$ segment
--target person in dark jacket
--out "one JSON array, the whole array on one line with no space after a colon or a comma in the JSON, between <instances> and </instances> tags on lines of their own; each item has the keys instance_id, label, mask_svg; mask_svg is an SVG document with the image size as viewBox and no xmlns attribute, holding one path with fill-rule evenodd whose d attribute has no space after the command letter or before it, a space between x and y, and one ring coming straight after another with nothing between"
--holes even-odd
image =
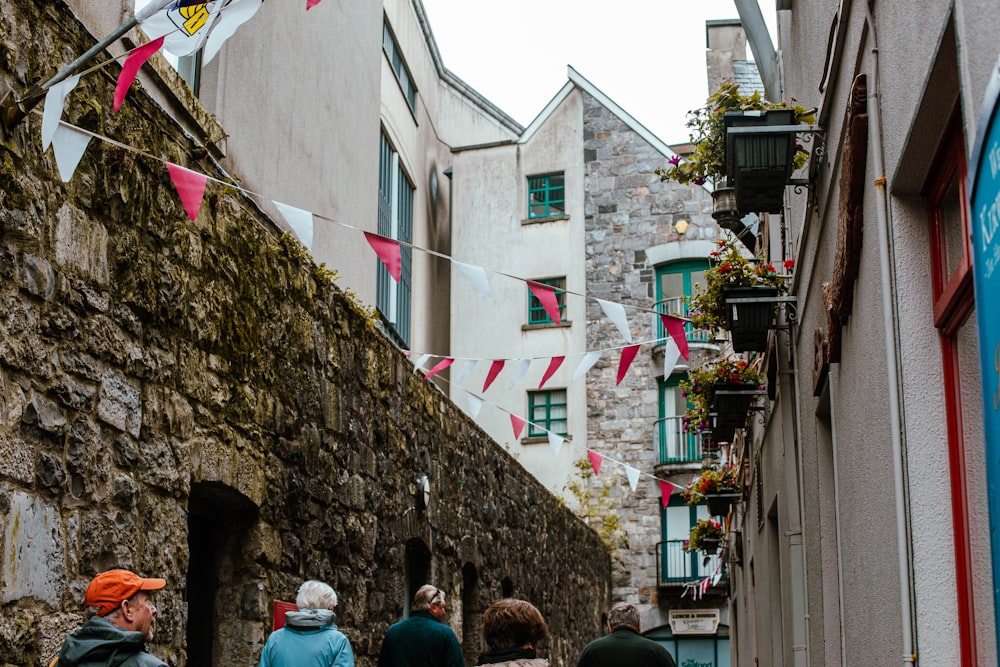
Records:
<instances>
[{"instance_id":1,"label":"person in dark jacket","mask_svg":"<svg viewBox=\"0 0 1000 667\"><path fill-rule=\"evenodd\" d=\"M285 614L285 626L271 634L265 643L258 667L354 667L355 663L352 648L346 636L339 631L335 623L338 598L333 588L321 581L311 580L303 583L298 589L296 600L297 611L290 611Z\"/></svg>"},{"instance_id":2,"label":"person in dark jacket","mask_svg":"<svg viewBox=\"0 0 1000 667\"><path fill-rule=\"evenodd\" d=\"M488 606L483 615L483 636L490 649L480 655L475 665L497 667L550 667L547 659L537 657L538 644L548 635L547 625L538 609L527 601L511 598L505 598L494 602Z\"/></svg>"},{"instance_id":3,"label":"person in dark jacket","mask_svg":"<svg viewBox=\"0 0 1000 667\"><path fill-rule=\"evenodd\" d=\"M453 631L443 621L446 611L445 593L434 586L424 585L415 593L411 608L411 616L390 626L386 633L381 646L377 667L464 667L464 659L461 647Z\"/></svg>"},{"instance_id":4,"label":"person in dark jacket","mask_svg":"<svg viewBox=\"0 0 1000 667\"><path fill-rule=\"evenodd\" d=\"M116 569L98 574L89 584L85 594L85 603L91 616L81 628L66 638L55 664L59 667L167 667L165 663L148 652L147 642L152 641L157 610L150 597L150 592L162 589L166 583L164 579L141 577L127 570Z\"/></svg>"},{"instance_id":5,"label":"person in dark jacket","mask_svg":"<svg viewBox=\"0 0 1000 667\"><path fill-rule=\"evenodd\" d=\"M661 644L640 635L640 623L639 614L635 607L626 603L619 603L608 612L607 625L610 633L586 645L583 650L577 663L577 667L676 667L675 662L669 653Z\"/></svg>"}]
</instances>

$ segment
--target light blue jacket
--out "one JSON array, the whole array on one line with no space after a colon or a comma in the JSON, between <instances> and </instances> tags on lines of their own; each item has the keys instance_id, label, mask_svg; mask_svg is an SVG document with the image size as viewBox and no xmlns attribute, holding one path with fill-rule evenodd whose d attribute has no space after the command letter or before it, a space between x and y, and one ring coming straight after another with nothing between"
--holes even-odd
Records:
<instances>
[{"instance_id":1,"label":"light blue jacket","mask_svg":"<svg viewBox=\"0 0 1000 667\"><path fill-rule=\"evenodd\" d=\"M333 613L327 610L304 610L286 613L286 625L269 636L262 652L259 667L354 667L355 663L353 652L348 639L337 628L333 621Z\"/></svg>"}]
</instances>

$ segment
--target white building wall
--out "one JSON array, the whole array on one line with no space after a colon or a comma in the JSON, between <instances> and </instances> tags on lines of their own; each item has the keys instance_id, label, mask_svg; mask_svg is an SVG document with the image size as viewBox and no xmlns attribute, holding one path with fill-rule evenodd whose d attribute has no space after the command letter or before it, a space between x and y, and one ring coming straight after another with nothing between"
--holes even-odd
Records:
<instances>
[{"instance_id":1,"label":"white building wall","mask_svg":"<svg viewBox=\"0 0 1000 667\"><path fill-rule=\"evenodd\" d=\"M455 270L453 278L452 342L455 357L483 359L460 387L452 387L452 399L465 406L464 389L483 397L487 403L476 421L499 442L506 443L512 454L553 492L564 496L564 486L574 472L572 462L585 455L587 415L584 381L569 382L585 350L586 323L584 298L567 294L566 326L526 330L528 293L526 282L488 273L493 298L486 304ZM454 155L454 254L461 261L520 278L535 279L566 276L567 291L584 295L583 236L582 108L579 92L575 90L527 142L497 148L461 151ZM527 391L537 388L552 356L566 355L566 362L546 384L545 389L567 388L569 440L555 458L547 440L527 442L527 426L520 440L514 441L510 413L527 419ZM527 176L561 171L565 173L566 219L527 223ZM481 390L492 359L509 359L504 370L484 396ZM512 388L510 384L518 359L532 359L528 374Z\"/></svg>"}]
</instances>

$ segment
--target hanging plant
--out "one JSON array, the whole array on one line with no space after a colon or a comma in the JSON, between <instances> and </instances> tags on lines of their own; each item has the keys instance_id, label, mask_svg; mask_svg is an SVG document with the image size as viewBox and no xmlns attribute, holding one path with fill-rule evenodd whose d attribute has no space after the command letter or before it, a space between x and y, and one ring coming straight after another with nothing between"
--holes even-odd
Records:
<instances>
[{"instance_id":1,"label":"hanging plant","mask_svg":"<svg viewBox=\"0 0 1000 667\"><path fill-rule=\"evenodd\" d=\"M724 535L723 527L720 523L710 519L699 519L692 528L688 540L682 544L682 549L686 552L700 551L706 555L714 555L718 550Z\"/></svg>"},{"instance_id":2,"label":"hanging plant","mask_svg":"<svg viewBox=\"0 0 1000 667\"><path fill-rule=\"evenodd\" d=\"M756 388L762 388L765 379L758 367L758 362L750 363L740 358L733 357L722 359L710 364L693 368L688 373L688 379L678 383L690 406L681 419L687 433L697 433L712 429L713 425L710 415L714 402L716 389L723 386L744 385L752 385Z\"/></svg>"},{"instance_id":3,"label":"hanging plant","mask_svg":"<svg viewBox=\"0 0 1000 667\"><path fill-rule=\"evenodd\" d=\"M707 99L705 106L688 112L688 120L686 124L690 131L690 141L695 149L686 157L675 156L669 160L669 166L655 170L662 180L671 180L684 184L702 185L709 180L718 183L725 173L726 138L725 113L735 111L765 111L773 109L792 109L796 123L811 124L815 122L815 111L799 105L790 106L784 102L772 103L763 99L758 90L750 95L741 95L737 83L725 83ZM801 145L797 143L792 165L794 171L805 165L810 153Z\"/></svg>"}]
</instances>

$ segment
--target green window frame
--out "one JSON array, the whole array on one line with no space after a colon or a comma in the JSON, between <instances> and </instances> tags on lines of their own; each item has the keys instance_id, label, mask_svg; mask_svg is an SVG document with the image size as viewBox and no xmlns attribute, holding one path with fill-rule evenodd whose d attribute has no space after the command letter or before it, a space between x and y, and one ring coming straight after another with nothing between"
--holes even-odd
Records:
<instances>
[{"instance_id":1,"label":"green window frame","mask_svg":"<svg viewBox=\"0 0 1000 667\"><path fill-rule=\"evenodd\" d=\"M693 295L694 287L700 283L704 287L704 272L708 270L710 265L707 259L677 261L656 267L656 308L658 312L686 317L688 313L688 298ZM697 330L689 323L685 325L686 336L689 342L699 342L706 343L712 341L712 332L708 330ZM662 341L667 335L661 320L657 319L657 337Z\"/></svg>"},{"instance_id":2,"label":"green window frame","mask_svg":"<svg viewBox=\"0 0 1000 667\"><path fill-rule=\"evenodd\" d=\"M529 325L537 325L554 324L539 299L526 287L528 299L527 321ZM566 297L566 277L560 277L534 280L533 282L553 287L559 310L560 321L565 321Z\"/></svg>"},{"instance_id":3,"label":"green window frame","mask_svg":"<svg viewBox=\"0 0 1000 667\"><path fill-rule=\"evenodd\" d=\"M659 465L701 462L702 455L701 438L698 434L686 433L682 420L684 412L691 404L683 398L679 384L681 375L672 375L665 380L661 378L658 383L658 418L656 425L657 460Z\"/></svg>"},{"instance_id":4,"label":"green window frame","mask_svg":"<svg viewBox=\"0 0 1000 667\"><path fill-rule=\"evenodd\" d=\"M565 179L564 172L559 172L528 177L528 218L532 219L554 217L565 215Z\"/></svg>"},{"instance_id":5,"label":"green window frame","mask_svg":"<svg viewBox=\"0 0 1000 667\"><path fill-rule=\"evenodd\" d=\"M412 227L414 188L403 169L397 154L383 131L380 135L380 158L378 216L378 234L401 241L401 278L398 283L392 278L381 261L376 261L376 305L384 330L400 346L405 349L409 348L411 331L412 249L408 244L412 243Z\"/></svg>"},{"instance_id":6,"label":"green window frame","mask_svg":"<svg viewBox=\"0 0 1000 667\"><path fill-rule=\"evenodd\" d=\"M661 530L659 579L661 584L683 583L710 576L715 572L719 562L719 555L705 556L700 552L683 552L682 545L689 537L691 529L699 519L711 518L706 504L688 505L680 494L676 494L671 497L667 507L661 510Z\"/></svg>"},{"instance_id":7,"label":"green window frame","mask_svg":"<svg viewBox=\"0 0 1000 667\"><path fill-rule=\"evenodd\" d=\"M565 389L552 389L554 390L528 391L528 438L545 437L550 432L560 435L567 435L568 422L567 393Z\"/></svg>"},{"instance_id":8,"label":"green window frame","mask_svg":"<svg viewBox=\"0 0 1000 667\"><path fill-rule=\"evenodd\" d=\"M415 110L416 88L410 71L403 58L401 50L390 26L384 17L383 26L383 51L396 77L397 81L411 111Z\"/></svg>"}]
</instances>

